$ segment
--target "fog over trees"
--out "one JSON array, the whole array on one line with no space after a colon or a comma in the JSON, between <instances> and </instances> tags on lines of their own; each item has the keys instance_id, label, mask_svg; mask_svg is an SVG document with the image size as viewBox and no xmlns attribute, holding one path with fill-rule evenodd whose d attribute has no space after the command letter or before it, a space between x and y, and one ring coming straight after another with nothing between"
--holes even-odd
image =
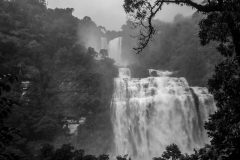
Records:
<instances>
[{"instance_id":1,"label":"fog over trees","mask_svg":"<svg viewBox=\"0 0 240 160\"><path fill-rule=\"evenodd\" d=\"M146 0L125 0L123 5L127 14L134 15L122 27L122 31L107 31L104 26L99 26L87 16L82 19L73 16L73 8L67 8L63 9L59 8L53 9L47 8L45 0L0 0L0 151L0 159L7 160L105 160L113 159L122 160L132 159L127 155L120 155L112 158L109 154L114 150L113 143L114 136L111 118L111 105L114 94L114 80L118 75L118 68L113 59L108 57L108 51L101 47L101 38L105 37L107 42L120 36L122 37L122 59L132 71L132 77L140 79L149 76L148 69L155 69L172 71L174 77L185 77L191 86L207 87L215 99L217 110L204 125L211 140L205 147L195 149L192 154L182 153L177 144L169 144L160 157L151 157L155 160L165 160L169 159L178 160L238 160L240 156L240 103L239 99L240 77L240 12L240 2L236 0L210 0L199 3L189 0L155 0L154 2ZM185 5L196 8L197 12L190 17L176 16L173 22L163 22L153 18L159 12L164 3L174 3L178 5ZM78 124L72 134L70 125Z\"/></svg>"},{"instance_id":2,"label":"fog over trees","mask_svg":"<svg viewBox=\"0 0 240 160\"><path fill-rule=\"evenodd\" d=\"M137 44L137 38L134 39L138 34L134 29L130 22L122 27L123 29L123 50L124 48L123 56L129 63L132 67L135 72L136 76L143 76L147 74L147 69L151 68L163 70L167 70L174 71L176 76L181 76L186 77L188 81L191 85L198 86L207 86L207 81L211 76L214 70L216 64L221 61L222 57L215 48L216 44L212 43L206 46L201 46L199 37L198 36L198 32L199 28L198 24L203 16L203 15L196 13L191 17L184 17L180 15L177 15L172 23L168 23L155 20L153 24L157 26L157 32L154 36L153 40L149 44L142 52L141 54L134 54L136 53L133 49Z\"/></svg>"},{"instance_id":3,"label":"fog over trees","mask_svg":"<svg viewBox=\"0 0 240 160\"><path fill-rule=\"evenodd\" d=\"M214 114L210 116L209 122L205 124L208 134L212 139L210 148L206 148L200 149L199 153L195 153L192 157L196 155L198 159L238 159L240 154L239 147L239 112L239 73L240 55L239 51L240 43L239 39L240 35L239 21L240 15L239 10L240 6L240 2L236 0L224 1L226 0L210 0L200 3L190 0L176 1L160 0L151 1L145 0L139 0L135 1L131 0L125 0L124 7L126 12L133 15L133 19L135 20L136 24L140 26L140 34L138 46L135 49L138 53L142 51L153 37L155 30L153 26L153 17L161 10L163 5L166 4L173 3L179 5L186 5L195 8L196 10L204 15L199 24L200 29L199 34L201 44L206 45L213 41L216 42L218 52L225 58L222 62L216 66L214 75L208 82L208 86L215 99L218 110ZM207 149L207 153L202 153L201 150ZM147 25L143 24L147 20Z\"/></svg>"}]
</instances>

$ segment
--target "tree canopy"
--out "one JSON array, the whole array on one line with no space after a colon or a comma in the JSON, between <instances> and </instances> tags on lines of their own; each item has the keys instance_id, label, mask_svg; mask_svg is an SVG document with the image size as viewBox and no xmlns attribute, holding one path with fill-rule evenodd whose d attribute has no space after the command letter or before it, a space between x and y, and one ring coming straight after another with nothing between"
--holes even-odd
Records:
<instances>
[{"instance_id":1,"label":"tree canopy","mask_svg":"<svg viewBox=\"0 0 240 160\"><path fill-rule=\"evenodd\" d=\"M93 42L87 43L89 39L86 36L91 33L98 40L102 35L101 29L88 16L80 20L72 15L73 9L69 8L63 9L58 8L54 9L47 8L45 0L0 0L0 84L8 90L9 86L3 84L2 75L12 75L18 77L18 90L11 92L11 95L19 94L15 101L20 104L20 107L12 107L9 98L2 97L5 91L1 89L1 113L8 115L4 120L0 120L1 129L14 128L18 130L21 136L14 146L14 150L21 151L21 154L26 155L27 159L34 159L35 154L39 148L41 143L46 142L60 146L64 143L74 141L74 144L93 153L102 152L107 152L111 147L111 138L112 134L111 130L110 113L109 107L113 89L113 80L117 73L113 60L106 57L107 53L103 52L104 57L100 60L96 60L95 57L99 45L94 46ZM73 141L63 126L63 121L66 117L79 120L80 116L86 118L85 124L81 126L81 131ZM13 141L11 143L3 144L12 150L11 146ZM1 145L5 135L0 135ZM87 45L96 49L87 50ZM11 108L11 115L7 110ZM108 137L108 141L102 140ZM97 125L99 123L105 125ZM100 137L97 139L92 137Z\"/></svg>"},{"instance_id":2,"label":"tree canopy","mask_svg":"<svg viewBox=\"0 0 240 160\"><path fill-rule=\"evenodd\" d=\"M224 56L231 56L235 50L238 61L240 61L240 39L239 41L240 33L239 25L240 13L239 9L240 7L240 2L237 0L205 0L201 2L197 2L192 0L156 0L152 1L148 0L124 0L124 8L127 13L132 17L136 24L136 25L141 27L140 31L139 42L138 47L134 49L139 53L145 48L151 39L155 31L153 24L153 19L157 13L161 10L163 5L171 4L176 4L182 6L184 5L189 6L206 15L202 20L200 24L200 29L199 35L201 39L202 44L206 44L211 41L215 41L219 42L218 48Z\"/></svg>"}]
</instances>

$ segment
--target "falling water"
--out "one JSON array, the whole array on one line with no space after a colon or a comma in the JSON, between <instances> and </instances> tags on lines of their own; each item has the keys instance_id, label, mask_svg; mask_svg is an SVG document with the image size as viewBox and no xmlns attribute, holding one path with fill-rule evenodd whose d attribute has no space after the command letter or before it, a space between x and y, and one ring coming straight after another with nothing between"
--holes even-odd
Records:
<instances>
[{"instance_id":1,"label":"falling water","mask_svg":"<svg viewBox=\"0 0 240 160\"><path fill-rule=\"evenodd\" d=\"M101 48L99 49L108 49L108 45L107 38L105 37L101 37Z\"/></svg>"},{"instance_id":2,"label":"falling water","mask_svg":"<svg viewBox=\"0 0 240 160\"><path fill-rule=\"evenodd\" d=\"M116 64L118 65L122 65L123 62L122 61L122 37L117 37L119 38L116 38L110 41L109 44L109 50L108 48L109 56L110 58L114 59Z\"/></svg>"},{"instance_id":3,"label":"falling water","mask_svg":"<svg viewBox=\"0 0 240 160\"><path fill-rule=\"evenodd\" d=\"M115 88L111 106L112 112L112 121L114 130L115 154L118 155L123 155L127 154L134 159L147 160L160 156L167 145L174 143L178 145L182 152L191 152L195 148L201 147L209 141L203 126L209 115L215 111L215 106L213 96L209 94L206 88L196 87L189 87L189 86L185 78L179 78L171 77L169 72L150 70L150 75L157 71L157 75L141 79L131 78L131 73L129 69L125 68L119 68L119 77L115 79Z\"/></svg>"}]
</instances>

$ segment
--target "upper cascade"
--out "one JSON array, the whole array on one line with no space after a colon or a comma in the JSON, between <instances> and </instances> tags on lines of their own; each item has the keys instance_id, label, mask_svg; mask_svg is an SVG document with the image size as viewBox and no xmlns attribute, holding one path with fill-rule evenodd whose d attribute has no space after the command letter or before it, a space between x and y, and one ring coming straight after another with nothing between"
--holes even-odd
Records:
<instances>
[{"instance_id":1,"label":"upper cascade","mask_svg":"<svg viewBox=\"0 0 240 160\"><path fill-rule=\"evenodd\" d=\"M124 66L124 64L122 60L122 37L118 37L114 39L109 42L108 46L109 58L113 59L115 61L116 65L120 66Z\"/></svg>"},{"instance_id":2,"label":"upper cascade","mask_svg":"<svg viewBox=\"0 0 240 160\"><path fill-rule=\"evenodd\" d=\"M160 77L165 76L169 76L173 74L173 72L167 71L162 71L153 69L149 69L149 75L152 76L156 76L154 77L159 76Z\"/></svg>"},{"instance_id":3,"label":"upper cascade","mask_svg":"<svg viewBox=\"0 0 240 160\"><path fill-rule=\"evenodd\" d=\"M190 87L186 79L182 78L170 77L171 72L165 71L149 70L150 77L144 78L131 78L131 71L127 68L119 68L119 77L115 79L115 85L111 108L112 112L112 121L114 132L115 154L118 155L123 155L128 154L132 159L145 160L161 156L162 153L167 145L174 143L178 145L182 152L192 152L194 148L198 148L203 146L210 141L204 129L204 123L208 118L216 109L213 97L208 91L207 88L197 87Z\"/></svg>"},{"instance_id":4,"label":"upper cascade","mask_svg":"<svg viewBox=\"0 0 240 160\"><path fill-rule=\"evenodd\" d=\"M131 72L129 68L119 68L119 77L122 78L131 78Z\"/></svg>"}]
</instances>

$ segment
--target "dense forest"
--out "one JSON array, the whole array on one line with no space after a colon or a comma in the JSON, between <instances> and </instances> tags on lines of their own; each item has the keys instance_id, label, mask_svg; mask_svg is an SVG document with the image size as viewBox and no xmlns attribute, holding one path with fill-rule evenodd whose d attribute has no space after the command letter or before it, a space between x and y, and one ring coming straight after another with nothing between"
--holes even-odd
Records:
<instances>
[{"instance_id":1,"label":"dense forest","mask_svg":"<svg viewBox=\"0 0 240 160\"><path fill-rule=\"evenodd\" d=\"M63 9L48 9L45 0L0 0L0 131L0 159L7 160L23 159L28 160L106 160L111 159L107 154L111 152L113 137L110 112L110 105L114 86L113 79L117 76L118 72L113 60L104 55L97 59L101 48L101 37L106 37L108 41L119 36L123 36L123 59L128 62L134 77L148 77L147 69L151 68L156 69L173 71L175 76L185 77L191 85L208 86L217 103L218 111L210 117L210 121L205 124L211 143L189 155L183 154L175 144L169 144L161 157L153 157L154 160L180 159L185 160L216 160L225 159L238 160L240 155L239 136L239 102L240 70L238 50L233 48L240 43L232 41L230 31L239 32L239 11L236 16L225 11L223 17L221 12L205 14L197 13L190 17L184 17L178 14L172 23L154 20L154 25L159 26L158 30L154 35L152 40L141 54L136 54L132 48L137 45L138 40L135 36L139 33L131 27L132 23L128 21L122 27L122 31L107 31L103 26L98 26L88 17L80 19L73 16L73 9L69 8ZM77 127L77 135L70 133L69 129L65 127L66 120L77 121L84 120L83 124ZM237 22L235 30L228 29L226 20L230 17ZM125 0L125 8L128 13L128 6L134 8L141 4L132 5L133 0ZM119 160L131 159L126 155L115 157ZM233 0L234 6L239 9L239 2ZM236 8L227 6L232 10ZM99 156L89 155L94 154Z\"/></svg>"},{"instance_id":2,"label":"dense forest","mask_svg":"<svg viewBox=\"0 0 240 160\"><path fill-rule=\"evenodd\" d=\"M41 144L48 143L54 144L57 147L65 143L72 143L75 147L92 149L87 152L96 153L106 153L111 147L111 126L109 108L113 86L113 79L117 73L116 67L113 65L114 61L106 57L99 60L95 60L96 51L92 48L87 49L86 44L89 40L85 38L88 33L102 35L101 29L88 17L80 20L72 15L73 9L47 9L45 1L35 0L16 0L10 1L0 0L0 40L1 100L1 118L1 149L0 159L14 159L19 156L32 159L41 146ZM63 119L69 119L78 120L80 116L86 119L85 125L79 127L80 133L74 140L63 127L64 123ZM16 128L16 134L12 135L12 128ZM106 147L99 148L100 144Z\"/></svg>"},{"instance_id":3,"label":"dense forest","mask_svg":"<svg viewBox=\"0 0 240 160\"><path fill-rule=\"evenodd\" d=\"M198 32L199 28L198 24L204 15L196 13L190 17L184 17L181 15L176 15L174 21L170 23L163 22L158 20L154 20L154 25L157 26L157 31L153 39L149 44L142 52L141 54L134 54L136 53L133 49L137 44L137 37L138 33L135 29L133 25L130 21L125 25L122 26L123 44L123 59L129 62L131 68L135 77L141 77L148 76L147 69L151 68L156 69L173 71L175 76L181 77L185 77L188 81L190 85L195 86L207 86L207 81L213 74L215 65L221 61L222 57L215 48L215 44L213 43L203 47L200 43L200 40L198 36Z\"/></svg>"}]
</instances>

